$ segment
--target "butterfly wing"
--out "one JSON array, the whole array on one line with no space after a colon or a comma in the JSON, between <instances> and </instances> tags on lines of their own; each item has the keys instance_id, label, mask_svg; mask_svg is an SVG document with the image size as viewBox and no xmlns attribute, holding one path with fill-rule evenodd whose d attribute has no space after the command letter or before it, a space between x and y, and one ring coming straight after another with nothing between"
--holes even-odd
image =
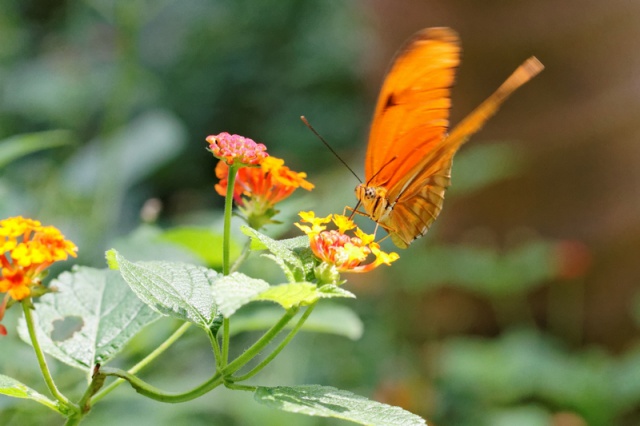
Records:
<instances>
[{"instance_id":1,"label":"butterfly wing","mask_svg":"<svg viewBox=\"0 0 640 426\"><path fill-rule=\"evenodd\" d=\"M449 125L450 89L454 81L455 68L459 65L460 48L457 34L453 30L446 28L430 28L421 31L413 37L397 55L382 87L377 103L371 128L365 163L365 176L367 185L392 187L436 144L443 139Z\"/></svg>"},{"instance_id":2,"label":"butterfly wing","mask_svg":"<svg viewBox=\"0 0 640 426\"><path fill-rule=\"evenodd\" d=\"M529 58L484 102L446 136L450 103L450 87L453 83L455 68L459 62L460 49L456 33L446 27L420 31L401 52L394 63L383 85L374 116L365 165L366 184L358 196L369 216L384 227L398 247L405 248L415 239L425 234L442 209L445 191L450 182L452 160L459 147L493 115L505 99L519 87L545 68L536 58Z\"/></svg>"},{"instance_id":3,"label":"butterfly wing","mask_svg":"<svg viewBox=\"0 0 640 426\"><path fill-rule=\"evenodd\" d=\"M393 186L388 188L387 199L392 210L388 215L385 226L392 231L392 240L399 246L407 246L415 239L425 234L441 210L446 188L449 184L453 157L462 144L474 133L478 131L483 125L498 109L501 104L519 87L541 71L544 66L533 56L526 61L486 100L454 128L449 135L437 143L433 144L430 150Z\"/></svg>"},{"instance_id":4,"label":"butterfly wing","mask_svg":"<svg viewBox=\"0 0 640 426\"><path fill-rule=\"evenodd\" d=\"M450 183L452 162L450 158L448 162L444 162L432 173L426 176L418 190L411 193L403 193L401 198L397 200L391 208L389 214L385 216L384 225L395 245L401 248L407 248L412 241L425 234L442 210L445 192Z\"/></svg>"}]
</instances>

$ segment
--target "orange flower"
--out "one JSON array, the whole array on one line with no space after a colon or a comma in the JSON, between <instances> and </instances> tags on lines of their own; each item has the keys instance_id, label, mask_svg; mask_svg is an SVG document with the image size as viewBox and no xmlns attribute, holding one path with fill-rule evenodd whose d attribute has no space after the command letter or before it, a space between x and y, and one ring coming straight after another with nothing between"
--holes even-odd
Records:
<instances>
[{"instance_id":1,"label":"orange flower","mask_svg":"<svg viewBox=\"0 0 640 426\"><path fill-rule=\"evenodd\" d=\"M329 265L339 272L368 272L382 264L389 265L400 257L395 252L389 253L383 252L378 244L374 242L374 236L363 232L347 217L343 215L330 215L324 218L317 218L314 212L300 212L301 222L310 224L311 226L298 223L294 224L308 235L310 240L310 246L314 254L325 264ZM333 222L338 230L326 230L328 222ZM345 232L353 230L354 237ZM371 256L375 257L371 262L366 263Z\"/></svg>"},{"instance_id":2,"label":"orange flower","mask_svg":"<svg viewBox=\"0 0 640 426\"><path fill-rule=\"evenodd\" d=\"M0 282L0 293L8 293L5 297L5 304L8 297L18 301L31 295L31 288L40 284L40 274L53 263L60 260L66 260L69 255L75 257L77 248L71 241L66 240L59 230L51 226L42 226L40 222L22 217L14 217L0 221L0 265L1 269Z\"/></svg>"},{"instance_id":3,"label":"orange flower","mask_svg":"<svg viewBox=\"0 0 640 426\"><path fill-rule=\"evenodd\" d=\"M209 148L215 157L224 161L229 165L239 164L247 166L258 165L268 156L265 145L256 143L251 139L236 135L231 135L228 133L224 132L217 135L211 135L206 138L206 141L209 142Z\"/></svg>"},{"instance_id":4,"label":"orange flower","mask_svg":"<svg viewBox=\"0 0 640 426\"><path fill-rule=\"evenodd\" d=\"M270 218L277 213L273 208L277 203L287 198L299 187L310 191L315 186L306 180L306 174L301 172L294 172L284 165L284 160L270 156L263 159L259 167L252 168L246 167L238 170L234 186L233 199L247 218L251 226L258 230L262 225L271 222ZM215 172L220 181L215 187L216 191L221 195L226 196L229 166L222 159L216 166Z\"/></svg>"}]
</instances>

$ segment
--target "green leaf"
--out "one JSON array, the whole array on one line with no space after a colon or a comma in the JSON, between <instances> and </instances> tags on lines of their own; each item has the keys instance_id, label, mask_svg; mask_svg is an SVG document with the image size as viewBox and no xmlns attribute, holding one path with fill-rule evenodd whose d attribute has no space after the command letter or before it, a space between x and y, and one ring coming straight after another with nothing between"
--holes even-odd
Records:
<instances>
[{"instance_id":1,"label":"green leaf","mask_svg":"<svg viewBox=\"0 0 640 426\"><path fill-rule=\"evenodd\" d=\"M290 282L296 282L305 280L306 273L303 262L300 258L294 251L295 248L301 248L302 240L297 238L290 240L277 241L247 226L242 226L241 231L252 239L251 249L256 250L268 249L275 257L267 256L274 260L280 266Z\"/></svg>"},{"instance_id":2,"label":"green leaf","mask_svg":"<svg viewBox=\"0 0 640 426\"><path fill-rule=\"evenodd\" d=\"M203 328L210 328L218 313L212 293L212 285L219 277L217 272L206 268L182 263L158 261L148 262L130 262L114 250L108 250L107 255L107 260L110 267L119 269L124 279L136 295L145 303L158 313L191 322Z\"/></svg>"},{"instance_id":3,"label":"green leaf","mask_svg":"<svg viewBox=\"0 0 640 426\"><path fill-rule=\"evenodd\" d=\"M208 228L204 227L179 227L167 230L160 236L160 240L171 242L187 249L205 261L206 265L210 267L222 267L222 248L223 238L222 234L215 232ZM230 247L230 257L232 261L239 256L242 248L232 240ZM211 249L216 247L217 250Z\"/></svg>"},{"instance_id":4,"label":"green leaf","mask_svg":"<svg viewBox=\"0 0 640 426\"><path fill-rule=\"evenodd\" d=\"M356 395L350 392L320 385L305 385L307 386L283 387L258 387L254 395L255 400L269 407L285 411L313 416L337 418L364 425L377 426L401 426L426 425L425 421L421 418L400 408L369 400L361 396Z\"/></svg>"},{"instance_id":5,"label":"green leaf","mask_svg":"<svg viewBox=\"0 0 640 426\"><path fill-rule=\"evenodd\" d=\"M43 395L30 388L18 381L8 376L0 374L0 393L11 397L29 399L36 401L50 408L55 411L62 413L57 404Z\"/></svg>"},{"instance_id":6,"label":"green leaf","mask_svg":"<svg viewBox=\"0 0 640 426\"><path fill-rule=\"evenodd\" d=\"M312 315L306 320L301 329L302 331L332 334L346 337L352 340L358 340L363 334L363 323L353 310L345 306L328 303L322 303L315 308ZM237 313L231 323L231 334L238 334L242 332L264 330L268 329L282 317L282 311L280 307L271 305L272 306L262 306L258 308ZM297 323L295 318L284 327L290 329ZM302 316L301 311L296 317Z\"/></svg>"},{"instance_id":7,"label":"green leaf","mask_svg":"<svg viewBox=\"0 0 640 426\"><path fill-rule=\"evenodd\" d=\"M235 272L229 275L221 277L214 282L212 289L213 298L223 316L228 319L238 309L242 306L250 302L259 294L269 288L269 284L266 281L252 278L240 273Z\"/></svg>"},{"instance_id":8,"label":"green leaf","mask_svg":"<svg viewBox=\"0 0 640 426\"><path fill-rule=\"evenodd\" d=\"M0 169L4 167L11 162L21 157L34 152L66 145L73 143L75 139L71 132L63 130L53 130L49 131L44 131L19 135L0 141Z\"/></svg>"},{"instance_id":9,"label":"green leaf","mask_svg":"<svg viewBox=\"0 0 640 426\"><path fill-rule=\"evenodd\" d=\"M77 267L71 272L62 273L58 278L52 281L50 286L57 288L57 292L45 294L34 304L35 308L33 314L37 336L44 352L73 367L88 371L97 363L103 364L113 357L141 329L158 318L158 315L141 302L131 291L117 272L86 267ZM30 341L25 321L22 319L18 328L20 336L26 343Z\"/></svg>"},{"instance_id":10,"label":"green leaf","mask_svg":"<svg viewBox=\"0 0 640 426\"><path fill-rule=\"evenodd\" d=\"M269 301L275 302L288 309L294 306L304 306L312 304L321 298L346 297L355 298L353 294L336 286L330 285L326 285L320 288L311 283L302 282L300 283L292 283L274 286L259 294L254 300Z\"/></svg>"}]
</instances>

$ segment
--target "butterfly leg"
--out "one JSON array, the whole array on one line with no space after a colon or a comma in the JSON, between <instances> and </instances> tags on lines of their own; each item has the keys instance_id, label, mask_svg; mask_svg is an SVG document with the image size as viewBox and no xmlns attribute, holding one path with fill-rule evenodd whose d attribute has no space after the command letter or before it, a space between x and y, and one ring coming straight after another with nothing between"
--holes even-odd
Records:
<instances>
[{"instance_id":1,"label":"butterfly leg","mask_svg":"<svg viewBox=\"0 0 640 426\"><path fill-rule=\"evenodd\" d=\"M347 215L347 211L351 211L351 214L349 215L349 219L353 219L353 216L356 214L367 217L371 217L365 212L363 212L356 209L352 208L349 206L345 206L344 210L343 211L343 215L345 216Z\"/></svg>"}]
</instances>

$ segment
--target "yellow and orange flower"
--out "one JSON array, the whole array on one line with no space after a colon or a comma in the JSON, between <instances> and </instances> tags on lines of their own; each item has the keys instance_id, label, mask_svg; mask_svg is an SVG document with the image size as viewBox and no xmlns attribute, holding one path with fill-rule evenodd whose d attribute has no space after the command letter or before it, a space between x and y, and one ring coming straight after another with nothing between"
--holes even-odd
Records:
<instances>
[{"instance_id":1,"label":"yellow and orange flower","mask_svg":"<svg viewBox=\"0 0 640 426\"><path fill-rule=\"evenodd\" d=\"M206 138L206 141L209 142L209 149L215 157L220 159L230 165L238 164L248 166L255 166L260 164L268 156L265 145L257 143L251 139L238 135L232 135L226 132L223 132L217 135L211 135Z\"/></svg>"},{"instance_id":2,"label":"yellow and orange flower","mask_svg":"<svg viewBox=\"0 0 640 426\"><path fill-rule=\"evenodd\" d=\"M366 234L355 225L352 220L343 215L332 215L322 218L316 217L314 212L300 212L301 222L306 224L296 223L295 225L309 236L311 250L324 264L329 265L338 272L368 272L383 264L389 265L400 257L396 252L388 253L382 251L378 243L374 242L374 235ZM338 230L328 230L326 225L331 221ZM346 231L353 231L353 236L347 234Z\"/></svg>"},{"instance_id":3,"label":"yellow and orange flower","mask_svg":"<svg viewBox=\"0 0 640 426\"><path fill-rule=\"evenodd\" d=\"M40 222L18 216L11 218L0 220L0 250L2 254L0 258L1 273L0 278L0 293L8 293L4 298L10 297L18 301L28 297L31 293L32 287L40 284L40 274L55 261L65 260L70 256L76 257L77 247L70 241L66 239L57 228L50 226L42 226Z\"/></svg>"},{"instance_id":4,"label":"yellow and orange flower","mask_svg":"<svg viewBox=\"0 0 640 426\"><path fill-rule=\"evenodd\" d=\"M270 218L278 212L272 208L278 203L289 197L298 187L309 191L315 186L306 180L306 174L302 172L294 172L284 165L284 160L272 156L268 156L262 160L259 167L245 167L238 170L234 184L233 197L235 202L248 219L250 225L256 229L267 223L271 222ZM229 167L225 161L221 160L216 167L215 172L220 181L215 187L216 191L225 197L227 189Z\"/></svg>"}]
</instances>

